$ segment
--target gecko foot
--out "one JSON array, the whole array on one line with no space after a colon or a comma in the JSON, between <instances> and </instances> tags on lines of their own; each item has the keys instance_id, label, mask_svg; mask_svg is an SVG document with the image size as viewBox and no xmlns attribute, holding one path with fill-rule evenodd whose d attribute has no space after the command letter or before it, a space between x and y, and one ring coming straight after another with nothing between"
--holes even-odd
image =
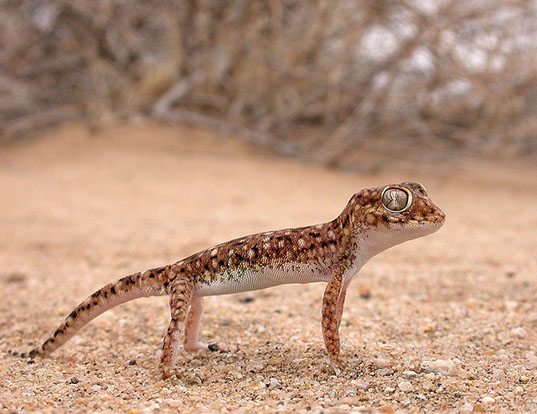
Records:
<instances>
[{"instance_id":1,"label":"gecko foot","mask_svg":"<svg viewBox=\"0 0 537 414\"><path fill-rule=\"evenodd\" d=\"M335 360L331 360L329 364L330 368L337 377L341 377L345 373L346 369L345 364L339 359Z\"/></svg>"},{"instance_id":2,"label":"gecko foot","mask_svg":"<svg viewBox=\"0 0 537 414\"><path fill-rule=\"evenodd\" d=\"M190 353L204 350L208 350L212 352L221 351L222 351L217 343L212 343L208 344L203 342L196 342L198 343L190 344L185 344L185 351L190 352Z\"/></svg>"},{"instance_id":3,"label":"gecko foot","mask_svg":"<svg viewBox=\"0 0 537 414\"><path fill-rule=\"evenodd\" d=\"M171 367L166 366L162 366L161 369L162 376L162 380L166 380L169 379L174 371Z\"/></svg>"},{"instance_id":4,"label":"gecko foot","mask_svg":"<svg viewBox=\"0 0 537 414\"><path fill-rule=\"evenodd\" d=\"M358 366L354 366L348 363L346 364L339 360L336 363L332 362L327 366L325 372L326 372L335 376L338 378L345 378L351 380L360 378L362 374L362 370Z\"/></svg>"}]
</instances>

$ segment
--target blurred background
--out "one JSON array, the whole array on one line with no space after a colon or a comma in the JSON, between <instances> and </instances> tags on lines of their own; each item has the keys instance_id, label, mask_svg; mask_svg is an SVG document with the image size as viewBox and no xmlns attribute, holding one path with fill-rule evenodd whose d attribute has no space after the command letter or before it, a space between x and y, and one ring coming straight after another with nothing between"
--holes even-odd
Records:
<instances>
[{"instance_id":1,"label":"blurred background","mask_svg":"<svg viewBox=\"0 0 537 414\"><path fill-rule=\"evenodd\" d=\"M29 136L63 123L81 121L94 127L149 118L168 123L191 124L231 134L277 152L334 167L354 168L357 155L366 153L435 161L464 156L493 157L529 157L537 153L537 32L537 6L534 0L495 0L313 1L105 0L5 0L0 3L0 136L3 141Z\"/></svg>"}]
</instances>

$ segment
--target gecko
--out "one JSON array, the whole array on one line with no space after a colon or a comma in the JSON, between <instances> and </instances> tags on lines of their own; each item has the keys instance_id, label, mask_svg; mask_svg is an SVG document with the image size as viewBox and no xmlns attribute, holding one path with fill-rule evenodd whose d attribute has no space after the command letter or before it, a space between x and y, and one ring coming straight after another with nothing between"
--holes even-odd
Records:
<instances>
[{"instance_id":1,"label":"gecko","mask_svg":"<svg viewBox=\"0 0 537 414\"><path fill-rule=\"evenodd\" d=\"M347 289L352 279L370 258L387 249L403 242L427 235L439 229L445 221L445 213L431 201L424 187L419 183L406 182L360 190L352 196L341 213L332 221L310 226L259 233L232 240L201 251L172 264L129 275L99 289L77 306L42 345L26 353L10 352L24 358L45 357L63 345L78 331L96 317L115 306L142 297L168 295L171 319L163 341L160 366L163 379L168 378L174 372L182 338L184 351L193 352L202 350L217 351L219 346L200 341L199 336L204 297L256 290L286 284L322 282L327 283L322 300L321 325L324 342L330 365L336 370L342 368L339 331Z\"/></svg>"}]
</instances>

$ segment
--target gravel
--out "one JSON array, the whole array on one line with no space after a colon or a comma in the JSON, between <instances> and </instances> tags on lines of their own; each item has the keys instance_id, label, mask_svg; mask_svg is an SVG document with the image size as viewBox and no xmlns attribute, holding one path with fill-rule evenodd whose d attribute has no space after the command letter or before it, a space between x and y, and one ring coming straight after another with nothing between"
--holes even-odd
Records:
<instances>
[{"instance_id":1,"label":"gravel","mask_svg":"<svg viewBox=\"0 0 537 414\"><path fill-rule=\"evenodd\" d=\"M535 166L511 166L504 164L439 165L429 169L420 164L400 165L393 160L379 160L380 172L358 176L277 159L260 150L197 130L151 126L109 128L92 135L77 127L57 131L50 136L5 147L0 152L0 349L0 412L125 412L138 413L297 412L326 413L355 412L411 413L418 412L537 412L537 268L535 222L537 191ZM6 355L9 349L25 351L42 341L80 301L104 284L129 273L169 263L205 247L249 233L314 223L333 218L356 189L408 179L422 182L448 214L446 225L438 233L397 247L372 259L350 286L340 331L344 368L338 377L328 366L319 325L323 284L287 286L239 295L207 297L200 335L205 341L219 345L219 351L179 355L176 376L162 382L158 367L161 343L169 318L166 298L146 298L117 307L92 322L49 358L32 363ZM239 298L253 298L246 305Z\"/></svg>"}]
</instances>

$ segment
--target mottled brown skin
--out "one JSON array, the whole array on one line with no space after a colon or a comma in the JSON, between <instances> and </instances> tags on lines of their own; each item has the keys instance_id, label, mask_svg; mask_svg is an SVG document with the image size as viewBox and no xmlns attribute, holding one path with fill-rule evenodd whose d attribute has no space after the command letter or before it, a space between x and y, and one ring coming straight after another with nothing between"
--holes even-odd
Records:
<instances>
[{"instance_id":1,"label":"mottled brown skin","mask_svg":"<svg viewBox=\"0 0 537 414\"><path fill-rule=\"evenodd\" d=\"M164 339L161 360L162 374L165 379L171 375L171 370L174 366L177 358L178 344L182 331L182 327L186 319L193 288L194 284L187 278L183 278L172 285L170 295L170 299L171 319L167 333Z\"/></svg>"},{"instance_id":2,"label":"mottled brown skin","mask_svg":"<svg viewBox=\"0 0 537 414\"><path fill-rule=\"evenodd\" d=\"M92 319L114 306L139 297L162 295L170 295L171 321L164 340L161 360L162 374L165 379L171 374L177 358L181 334L185 332L184 345L187 352L202 349L217 350L216 344L208 345L198 342L199 325L203 300L200 289L217 285L240 287L246 280L244 274L255 272L262 288L263 272L269 270L287 272L277 284L296 282L290 276L294 271L303 273L302 283L309 282L307 273L311 273L311 281L319 281L319 273L328 282L322 301L322 327L324 342L333 367L340 366L340 343L338 329L341 321L346 291L352 277L371 256L400 242L432 232L441 226L445 218L444 213L431 202L423 186L414 182L394 185L362 190L353 196L341 214L334 220L320 225L256 234L233 240L202 251L170 265L127 276L98 290L76 307L54 333L41 346L27 353L16 354L25 357L46 356L61 346ZM389 211L383 204L381 198L383 190L387 187L407 192L412 203L405 211L397 212Z\"/></svg>"},{"instance_id":3,"label":"mottled brown skin","mask_svg":"<svg viewBox=\"0 0 537 414\"><path fill-rule=\"evenodd\" d=\"M335 366L340 367L341 363L339 359L340 347L340 342L338 329L339 327L343 306L338 310L338 299L342 296L343 276L346 269L342 266L336 266L333 270L332 277L328 283L323 296L322 309L322 328L325 347L329 355L331 361Z\"/></svg>"}]
</instances>

